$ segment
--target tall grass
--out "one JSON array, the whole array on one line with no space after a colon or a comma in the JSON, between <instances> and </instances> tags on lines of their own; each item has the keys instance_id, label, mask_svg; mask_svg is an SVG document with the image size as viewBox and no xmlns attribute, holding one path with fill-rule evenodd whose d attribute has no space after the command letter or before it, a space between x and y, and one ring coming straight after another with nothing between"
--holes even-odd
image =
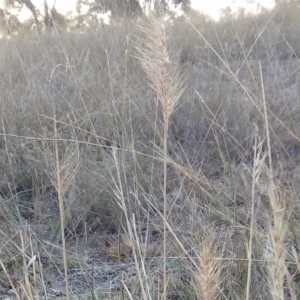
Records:
<instances>
[{"instance_id":1,"label":"tall grass","mask_svg":"<svg viewBox=\"0 0 300 300\"><path fill-rule=\"evenodd\" d=\"M46 298L58 290L56 297L72 299L236 299L297 299L299 287L299 195L298 178L299 149L298 60L296 56L299 17L292 10L277 8L256 17L240 14L235 19L228 16L216 23L191 11L188 16L168 21L154 15L133 22L126 20L119 24L78 31L46 33L38 37L17 36L0 44L1 99L0 104L1 129L0 134L0 221L1 255L0 284L13 291L18 299L41 298L42 290Z\"/></svg>"},{"instance_id":2,"label":"tall grass","mask_svg":"<svg viewBox=\"0 0 300 300\"><path fill-rule=\"evenodd\" d=\"M156 93L156 96L161 106L161 109L163 116L163 175L164 179L163 184L163 196L164 202L163 215L164 255L164 299L167 299L167 231L167 224L168 220L167 211L167 188L168 176L167 172L168 158L168 135L170 118L183 94L183 78L180 78L179 71L175 69L177 66L173 58L171 58L168 50L167 35L163 21L153 15L150 14L148 27L143 27L144 33L147 37L139 48L141 64L149 79L152 87Z\"/></svg>"}]
</instances>

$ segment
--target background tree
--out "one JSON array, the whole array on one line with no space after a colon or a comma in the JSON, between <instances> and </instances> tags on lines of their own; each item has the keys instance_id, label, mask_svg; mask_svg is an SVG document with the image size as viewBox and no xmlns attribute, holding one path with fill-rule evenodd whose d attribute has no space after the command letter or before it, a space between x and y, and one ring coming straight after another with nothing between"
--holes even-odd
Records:
<instances>
[{"instance_id":1,"label":"background tree","mask_svg":"<svg viewBox=\"0 0 300 300\"><path fill-rule=\"evenodd\" d=\"M57 1L50 7L47 0L44 0L44 5L41 11L34 5L33 0L4 0L4 4L3 15L0 14L0 25L4 31L10 34L13 32L18 32L22 25L15 16L10 13L10 9L13 8L21 11L25 6L32 14L32 21L28 20L25 22L23 27L29 30L36 28L39 34L43 29L52 30L54 24L59 28L64 29L67 27L80 27L88 25L91 26L97 26L101 21L100 15L106 13L110 13L112 19L124 18L133 18L137 16L141 16L145 11L147 7L153 7L163 13L171 15L170 4L177 6L181 5L182 9L186 11L190 9L190 0L145 0L142 7L140 0L77 0L77 11L78 15L74 18L68 18L58 12L55 7ZM81 6L83 5L88 7L87 13L81 13ZM58 0L61 1L68 1L66 0Z\"/></svg>"},{"instance_id":2,"label":"background tree","mask_svg":"<svg viewBox=\"0 0 300 300\"><path fill-rule=\"evenodd\" d=\"M7 34L10 35L15 33L19 31L19 30L22 26L21 22L18 19L15 15L10 14L10 13L5 11L2 9L0 9L0 30L3 34Z\"/></svg>"},{"instance_id":3,"label":"background tree","mask_svg":"<svg viewBox=\"0 0 300 300\"><path fill-rule=\"evenodd\" d=\"M80 10L80 8L81 4L82 4L89 7L88 12L89 13L100 13L98 14L110 12L113 18L120 17L139 15L142 13L142 9L138 0L96 0L92 1L82 0L78 0L77 3L77 10L81 11Z\"/></svg>"},{"instance_id":4,"label":"background tree","mask_svg":"<svg viewBox=\"0 0 300 300\"><path fill-rule=\"evenodd\" d=\"M65 28L67 21L66 17L59 13L57 11L55 7L56 2L55 0L51 8L49 8L47 0L44 0L44 12L40 12L38 8L33 4L32 0L4 0L5 15L10 15L8 11L12 8L16 9L20 11L25 7L31 11L37 31L40 33L42 28L42 24L44 23L45 28L49 30L53 27L53 21L59 26Z\"/></svg>"},{"instance_id":5,"label":"background tree","mask_svg":"<svg viewBox=\"0 0 300 300\"><path fill-rule=\"evenodd\" d=\"M300 5L300 0L274 0L275 4L275 5L279 6L277 5L292 4Z\"/></svg>"},{"instance_id":6,"label":"background tree","mask_svg":"<svg viewBox=\"0 0 300 300\"><path fill-rule=\"evenodd\" d=\"M58 12L57 11L55 7L56 1L54 3L51 9L49 9L48 4L46 0L44 0L44 19L45 27L47 30L51 30L53 27L55 22L56 27L62 28L62 29L66 28L68 21L66 17Z\"/></svg>"},{"instance_id":7,"label":"background tree","mask_svg":"<svg viewBox=\"0 0 300 300\"><path fill-rule=\"evenodd\" d=\"M163 9L164 13L167 13L169 10L169 3L172 3L177 6L182 4L182 9L185 10L189 8L190 4L190 0L144 0L144 6L142 7L139 0L96 0L92 1L86 0L77 0L77 9L79 13L81 5L89 6L88 13L100 13L98 14L110 12L112 17L112 18L123 17L129 17L138 16L144 13L145 8L151 6L149 7L154 7L157 9Z\"/></svg>"}]
</instances>

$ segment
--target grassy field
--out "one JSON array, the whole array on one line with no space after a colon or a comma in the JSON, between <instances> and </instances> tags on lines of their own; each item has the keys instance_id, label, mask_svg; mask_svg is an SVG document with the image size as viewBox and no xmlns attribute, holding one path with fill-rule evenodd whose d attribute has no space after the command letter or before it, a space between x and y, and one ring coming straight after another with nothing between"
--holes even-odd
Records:
<instances>
[{"instance_id":1,"label":"grassy field","mask_svg":"<svg viewBox=\"0 0 300 300\"><path fill-rule=\"evenodd\" d=\"M193 11L175 20L164 21L154 16L135 21L123 20L113 24L64 32L58 29L38 36L27 31L11 38L3 38L0 45L0 267L0 299L206 299L299 299L300 295L300 199L300 133L300 66L300 6L284 4L254 17L241 13L235 17L227 14L217 23Z\"/></svg>"}]
</instances>

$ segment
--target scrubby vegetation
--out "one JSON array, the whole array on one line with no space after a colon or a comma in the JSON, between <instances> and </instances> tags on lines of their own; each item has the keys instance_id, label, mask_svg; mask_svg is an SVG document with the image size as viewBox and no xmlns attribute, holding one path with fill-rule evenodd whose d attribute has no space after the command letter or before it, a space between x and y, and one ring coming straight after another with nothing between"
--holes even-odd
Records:
<instances>
[{"instance_id":1,"label":"scrubby vegetation","mask_svg":"<svg viewBox=\"0 0 300 300\"><path fill-rule=\"evenodd\" d=\"M181 17L167 21L157 17L119 20L110 25L74 29L68 32L54 30L38 35L29 32L2 39L0 46L0 202L0 237L1 241L0 278L1 293L19 299L206 299L299 299L299 248L300 205L299 132L299 44L300 12L297 4L284 4L254 17L241 12L238 16L226 15L217 23L191 10Z\"/></svg>"}]
</instances>

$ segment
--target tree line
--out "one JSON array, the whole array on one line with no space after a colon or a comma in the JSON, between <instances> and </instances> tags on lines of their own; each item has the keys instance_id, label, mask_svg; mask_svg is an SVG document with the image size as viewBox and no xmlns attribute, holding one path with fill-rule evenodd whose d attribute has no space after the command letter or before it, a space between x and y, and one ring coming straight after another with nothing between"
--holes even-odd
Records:
<instances>
[{"instance_id":1,"label":"tree line","mask_svg":"<svg viewBox=\"0 0 300 300\"><path fill-rule=\"evenodd\" d=\"M44 0L42 12L35 6L32 0L4 0L3 8L0 9L0 30L2 33L11 34L18 32L22 28L26 28L30 30L35 30L39 33L45 30L52 30L55 25L64 29L68 27L82 26L88 20L93 20L94 23L98 21L97 15L109 12L112 19L125 18L134 18L143 15L146 11L148 7L159 9L165 13L170 12L170 3L176 6L181 5L183 10L188 10L190 7L190 0L145 0L143 6L139 0L77 0L76 10L77 14L75 18L67 15L63 15L58 12L56 8L56 0L50 8L47 1L48 0ZM32 15L30 19L22 23L15 14L11 13L12 9L20 11L24 8L28 8ZM83 5L86 8L84 13L82 13L82 9ZM58 0L62 2L66 0Z\"/></svg>"}]
</instances>

